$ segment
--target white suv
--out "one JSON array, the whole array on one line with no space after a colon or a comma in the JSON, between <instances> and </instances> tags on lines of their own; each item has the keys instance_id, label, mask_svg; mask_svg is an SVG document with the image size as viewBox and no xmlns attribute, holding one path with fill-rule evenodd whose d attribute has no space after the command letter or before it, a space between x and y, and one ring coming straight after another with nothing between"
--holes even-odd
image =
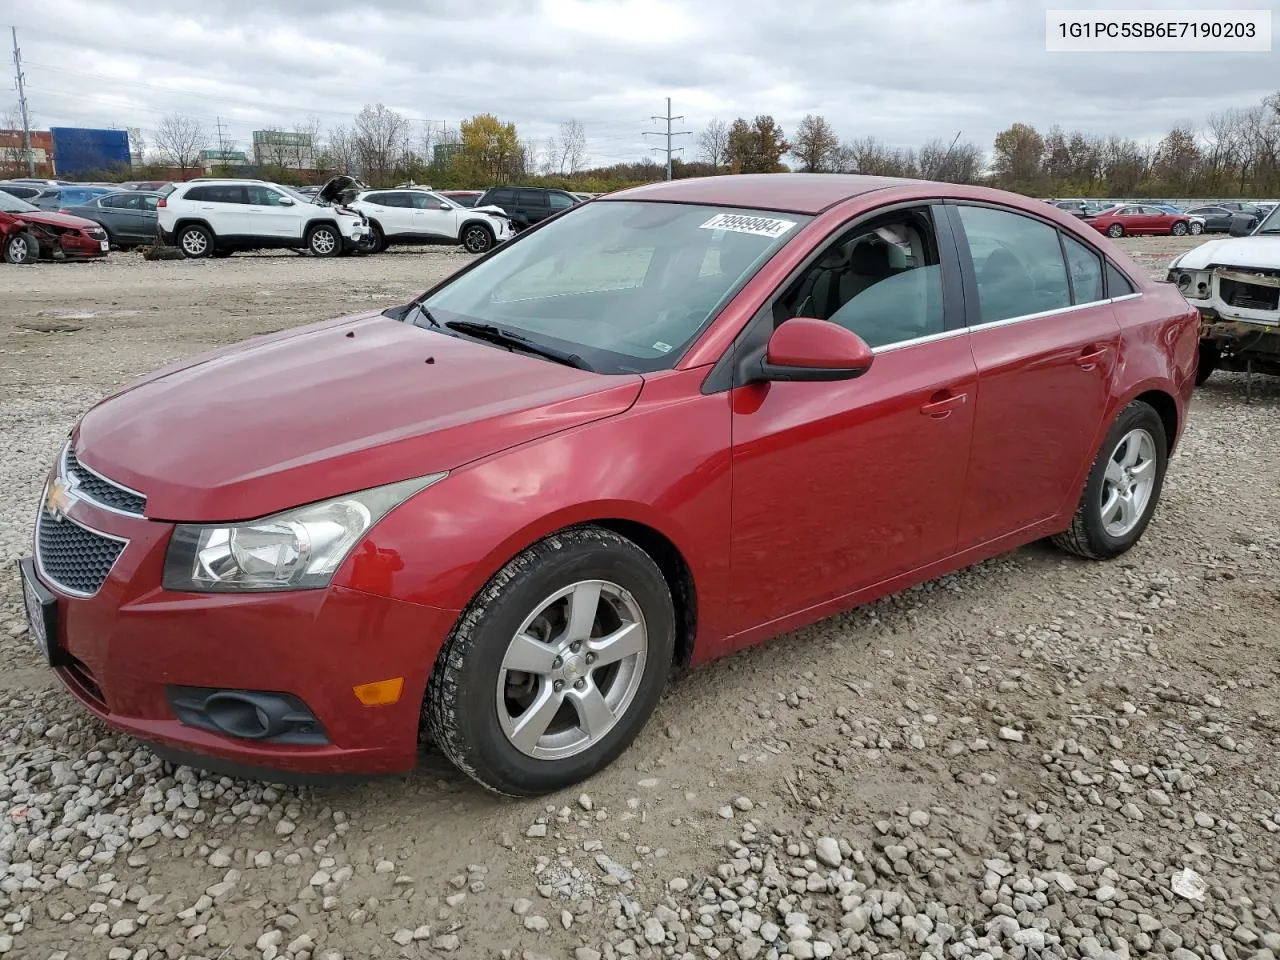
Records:
<instances>
[{"instance_id":1,"label":"white suv","mask_svg":"<svg viewBox=\"0 0 1280 960\"><path fill-rule=\"evenodd\" d=\"M502 208L494 206L466 208L434 192L419 187L366 191L358 194L350 206L368 217L371 233L369 252L378 252L393 244L460 244L470 253L483 253L514 235L509 220Z\"/></svg>"},{"instance_id":2,"label":"white suv","mask_svg":"<svg viewBox=\"0 0 1280 960\"><path fill-rule=\"evenodd\" d=\"M162 242L177 246L185 257L227 256L237 251L270 248L308 249L314 256L327 257L367 249L369 228L363 215L339 203L341 195L357 184L351 177L337 177L330 182L311 200L285 186L260 180L224 179L201 179L182 183L157 203L158 227Z\"/></svg>"}]
</instances>

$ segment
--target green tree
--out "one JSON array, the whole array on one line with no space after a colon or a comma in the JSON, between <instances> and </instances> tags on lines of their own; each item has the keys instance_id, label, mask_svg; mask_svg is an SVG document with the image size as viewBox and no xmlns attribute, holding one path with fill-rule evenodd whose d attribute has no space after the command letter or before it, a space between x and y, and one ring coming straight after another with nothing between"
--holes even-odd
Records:
<instances>
[{"instance_id":1,"label":"green tree","mask_svg":"<svg viewBox=\"0 0 1280 960\"><path fill-rule=\"evenodd\" d=\"M726 154L730 169L736 173L768 173L786 171L786 167L781 161L782 157L791 150L791 145L785 138L782 130L771 115L759 115L750 123L739 117L730 127Z\"/></svg>"},{"instance_id":2,"label":"green tree","mask_svg":"<svg viewBox=\"0 0 1280 960\"><path fill-rule=\"evenodd\" d=\"M821 115L806 114L797 128L791 152L800 162L801 170L805 172L824 172L832 170L840 144L838 136L828 121Z\"/></svg>"},{"instance_id":3,"label":"green tree","mask_svg":"<svg viewBox=\"0 0 1280 960\"><path fill-rule=\"evenodd\" d=\"M1020 123L1015 123L995 136L993 165L996 175L1005 185L1031 187L1040 179L1042 159L1045 152L1044 138L1031 126Z\"/></svg>"},{"instance_id":4,"label":"green tree","mask_svg":"<svg viewBox=\"0 0 1280 960\"><path fill-rule=\"evenodd\" d=\"M463 121L461 125L462 161L470 175L476 178L476 182L506 182L511 176L513 167L521 157L520 143L515 124L511 122L501 122L494 114L484 113Z\"/></svg>"}]
</instances>

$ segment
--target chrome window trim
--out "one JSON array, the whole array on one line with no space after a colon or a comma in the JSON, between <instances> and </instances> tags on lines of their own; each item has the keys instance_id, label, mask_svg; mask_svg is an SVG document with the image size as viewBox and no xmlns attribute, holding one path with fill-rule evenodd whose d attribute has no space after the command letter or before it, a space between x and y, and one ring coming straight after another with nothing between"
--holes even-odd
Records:
<instances>
[{"instance_id":1,"label":"chrome window trim","mask_svg":"<svg viewBox=\"0 0 1280 960\"><path fill-rule=\"evenodd\" d=\"M1053 316L1066 314L1089 308L1112 304L1141 297L1142 293L1133 293L1080 304L1074 304L1066 307L958 328L953 330L940 332L876 347L872 349L873 355L930 342L938 341L962 334L1002 327Z\"/></svg>"},{"instance_id":2,"label":"chrome window trim","mask_svg":"<svg viewBox=\"0 0 1280 960\"><path fill-rule=\"evenodd\" d=\"M90 599L100 591L101 587L88 593L67 587L53 577L45 570L41 557L39 527L41 519L45 512L44 504L48 495L48 482L44 486L33 529L33 555L36 569L45 583L67 596L79 599ZM61 522L69 522L91 534L120 543L122 547L116 558L108 568L103 579L104 584L127 549L130 540L95 529L66 515Z\"/></svg>"},{"instance_id":3,"label":"chrome window trim","mask_svg":"<svg viewBox=\"0 0 1280 960\"><path fill-rule=\"evenodd\" d=\"M90 496L81 488L77 488L77 497L99 509L118 515L138 519L145 519L145 515L119 509L106 504ZM147 500L146 495L109 478L79 461L77 456L78 467L93 475L106 484L138 497L145 504ZM68 469L66 464L67 456L71 451L71 443L69 439L64 446L58 461L58 477L66 478L68 474Z\"/></svg>"}]
</instances>

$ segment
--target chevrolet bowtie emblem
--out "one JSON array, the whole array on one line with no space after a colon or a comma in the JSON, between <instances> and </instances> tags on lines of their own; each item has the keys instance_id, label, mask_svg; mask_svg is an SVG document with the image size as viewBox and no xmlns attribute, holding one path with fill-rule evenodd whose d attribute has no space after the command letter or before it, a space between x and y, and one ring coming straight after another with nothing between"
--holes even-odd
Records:
<instances>
[{"instance_id":1,"label":"chevrolet bowtie emblem","mask_svg":"<svg viewBox=\"0 0 1280 960\"><path fill-rule=\"evenodd\" d=\"M70 510L79 499L76 492L74 481L69 481L57 476L50 484L45 500L45 509L53 520L60 522L67 516Z\"/></svg>"}]
</instances>

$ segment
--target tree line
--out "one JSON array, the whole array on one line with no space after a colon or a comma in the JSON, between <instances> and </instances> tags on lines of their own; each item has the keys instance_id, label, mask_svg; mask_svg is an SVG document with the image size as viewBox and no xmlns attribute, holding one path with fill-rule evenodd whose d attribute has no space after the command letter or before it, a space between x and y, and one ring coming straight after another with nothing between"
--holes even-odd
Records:
<instances>
[{"instance_id":1,"label":"tree line","mask_svg":"<svg viewBox=\"0 0 1280 960\"><path fill-rule=\"evenodd\" d=\"M673 177L793 171L869 174L990 185L1041 196L1280 196L1280 95L1278 91L1254 106L1211 114L1199 128L1179 124L1154 143L1054 126L1044 131L1018 121L996 135L990 151L959 135L933 138L916 147L891 146L872 136L844 139L824 116L807 114L789 136L770 114L711 121L696 135L693 160L673 160ZM596 192L664 178L664 168L652 159L588 168L589 143L582 121L568 118L550 138L523 138L514 122L483 112L456 126L418 124L381 103L365 105L350 123L324 128L316 117L269 132L294 136L274 137L253 156L253 144L247 145L251 167L218 166L215 174L251 174L294 184L322 173L352 173L373 187L413 181L441 188L485 187L504 182L538 183ZM216 138L197 118L174 114L164 117L146 145L135 129L133 151L148 163L185 172L200 168L203 150L236 150L236 142ZM122 176L145 176L146 166L136 166Z\"/></svg>"}]
</instances>

